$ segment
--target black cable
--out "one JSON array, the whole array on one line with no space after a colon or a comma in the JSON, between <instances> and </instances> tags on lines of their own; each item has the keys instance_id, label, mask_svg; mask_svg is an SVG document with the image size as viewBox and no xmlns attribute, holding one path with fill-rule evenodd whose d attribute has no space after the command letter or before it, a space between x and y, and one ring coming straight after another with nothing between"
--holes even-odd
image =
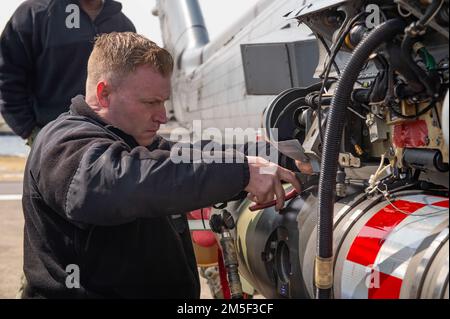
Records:
<instances>
[{"instance_id":1,"label":"black cable","mask_svg":"<svg viewBox=\"0 0 450 319\"><path fill-rule=\"evenodd\" d=\"M206 231L206 225L205 224L203 212L203 207L201 210L201 217L203 226Z\"/></svg>"},{"instance_id":2,"label":"black cable","mask_svg":"<svg viewBox=\"0 0 450 319\"><path fill-rule=\"evenodd\" d=\"M446 0L436 0L431 3L431 4L427 9L423 17L419 20L418 24L422 27L424 27L431 23L431 22L442 7L445 1Z\"/></svg>"},{"instance_id":3,"label":"black cable","mask_svg":"<svg viewBox=\"0 0 450 319\"><path fill-rule=\"evenodd\" d=\"M439 128L442 129L441 121L439 117L439 115L436 103L434 103L434 107L436 118L438 125Z\"/></svg>"},{"instance_id":4,"label":"black cable","mask_svg":"<svg viewBox=\"0 0 450 319\"><path fill-rule=\"evenodd\" d=\"M411 37L407 32L401 44L401 49L404 61L408 66L414 73L419 81L426 89L427 94L433 98L436 88L436 84L422 68L417 64L412 55L413 49L414 44L417 42L415 38Z\"/></svg>"},{"instance_id":5,"label":"black cable","mask_svg":"<svg viewBox=\"0 0 450 319\"><path fill-rule=\"evenodd\" d=\"M428 7L425 13L419 21L415 22L405 30L405 36L402 42L401 49L406 62L409 67L416 75L418 79L425 87L428 94L436 99L435 92L437 89L434 79L427 74L422 68L417 65L416 61L412 58L413 47L416 42L417 37L425 34L428 26L438 13L446 0L434 0Z\"/></svg>"},{"instance_id":6,"label":"black cable","mask_svg":"<svg viewBox=\"0 0 450 319\"><path fill-rule=\"evenodd\" d=\"M344 42L346 37L352 28L354 23L364 15L367 13L361 12L350 20L348 24L345 28L342 34L340 35L331 55L325 71L325 75L322 82L322 86L319 95L318 108L317 113L319 125L319 130L320 142L323 143L322 115L321 113L322 109L322 98L325 88L326 83L328 82L328 78L331 70L331 66L334 62L338 52L339 52Z\"/></svg>"},{"instance_id":7,"label":"black cable","mask_svg":"<svg viewBox=\"0 0 450 319\"><path fill-rule=\"evenodd\" d=\"M396 116L406 119L415 119L422 115L426 114L429 111L433 108L436 107L436 100L432 100L428 106L424 109L422 111L418 112L417 111L415 115L405 115L391 107L390 108Z\"/></svg>"},{"instance_id":8,"label":"black cable","mask_svg":"<svg viewBox=\"0 0 450 319\"><path fill-rule=\"evenodd\" d=\"M316 34L316 36L323 45L327 52L329 57L331 56L331 50L327 44L325 40L320 34ZM338 75L342 74L336 62L334 61L333 60L333 64ZM322 78L323 76L323 72L321 76Z\"/></svg>"}]
</instances>

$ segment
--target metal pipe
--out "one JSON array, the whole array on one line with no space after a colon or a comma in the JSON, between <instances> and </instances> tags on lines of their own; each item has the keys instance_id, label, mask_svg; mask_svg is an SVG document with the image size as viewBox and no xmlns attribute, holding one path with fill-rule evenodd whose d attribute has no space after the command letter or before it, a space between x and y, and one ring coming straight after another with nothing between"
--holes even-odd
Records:
<instances>
[{"instance_id":1,"label":"metal pipe","mask_svg":"<svg viewBox=\"0 0 450 319\"><path fill-rule=\"evenodd\" d=\"M201 63L202 48L209 42L209 35L204 21L203 16L198 0L157 0L156 8L153 10L153 14L159 17L164 45L174 56L178 67L189 67L188 63L197 64Z\"/></svg>"}]
</instances>

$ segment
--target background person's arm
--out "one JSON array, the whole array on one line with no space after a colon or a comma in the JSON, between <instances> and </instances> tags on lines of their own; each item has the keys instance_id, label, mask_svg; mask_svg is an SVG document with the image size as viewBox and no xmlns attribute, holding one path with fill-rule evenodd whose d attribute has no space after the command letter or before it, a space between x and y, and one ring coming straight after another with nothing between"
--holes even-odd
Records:
<instances>
[{"instance_id":1,"label":"background person's arm","mask_svg":"<svg viewBox=\"0 0 450 319\"><path fill-rule=\"evenodd\" d=\"M32 86L31 81L33 69L34 54L32 42L35 19L28 3L24 3L15 12L6 26L0 38L0 111L6 122L14 132L23 138L27 138L32 132L36 125L35 117L32 105Z\"/></svg>"}]
</instances>

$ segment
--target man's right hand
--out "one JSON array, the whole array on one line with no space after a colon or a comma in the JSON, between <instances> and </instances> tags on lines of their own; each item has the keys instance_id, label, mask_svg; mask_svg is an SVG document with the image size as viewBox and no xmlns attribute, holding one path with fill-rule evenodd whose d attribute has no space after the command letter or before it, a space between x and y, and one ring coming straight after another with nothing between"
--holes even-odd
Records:
<instances>
[{"instance_id":1,"label":"man's right hand","mask_svg":"<svg viewBox=\"0 0 450 319\"><path fill-rule=\"evenodd\" d=\"M295 173L268 161L261 157L247 156L250 174L250 180L245 190L249 193L248 198L258 204L263 204L272 201L276 196L276 205L275 207L277 211L281 210L284 206L285 196L285 192L282 185L282 181L290 183L300 194L301 190L300 183L297 179Z\"/></svg>"}]
</instances>

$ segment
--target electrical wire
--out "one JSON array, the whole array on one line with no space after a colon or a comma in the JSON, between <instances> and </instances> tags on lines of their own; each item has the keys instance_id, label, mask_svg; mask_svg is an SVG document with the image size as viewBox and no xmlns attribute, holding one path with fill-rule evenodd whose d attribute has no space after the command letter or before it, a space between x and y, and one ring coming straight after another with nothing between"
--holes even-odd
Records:
<instances>
[{"instance_id":1,"label":"electrical wire","mask_svg":"<svg viewBox=\"0 0 450 319\"><path fill-rule=\"evenodd\" d=\"M444 4L445 0L441 0L439 4L438 4L435 9L431 4L429 9L421 19L418 23L422 26L426 26L430 24L431 22L439 12L442 7Z\"/></svg>"},{"instance_id":2,"label":"electrical wire","mask_svg":"<svg viewBox=\"0 0 450 319\"><path fill-rule=\"evenodd\" d=\"M328 82L328 78L331 71L331 67L335 60L337 55L341 48L344 42L346 37L351 30L355 22L359 20L362 16L366 14L365 12L361 12L351 19L347 24L343 24L340 32L339 30L339 34L338 40L333 48L332 52L330 52L330 58L328 62L327 66L322 75L324 75L322 82L322 86L319 95L317 114L319 125L319 134L321 144L324 140L324 135L322 127L322 113L321 115L322 107L322 97L324 93L326 84Z\"/></svg>"},{"instance_id":3,"label":"electrical wire","mask_svg":"<svg viewBox=\"0 0 450 319\"><path fill-rule=\"evenodd\" d=\"M415 119L422 115L423 115L430 111L431 109L436 107L436 101L437 100L433 99L428 106L421 111L416 113L415 115L404 115L400 112L396 110L391 106L390 108L393 113L397 116L406 119Z\"/></svg>"},{"instance_id":4,"label":"electrical wire","mask_svg":"<svg viewBox=\"0 0 450 319\"><path fill-rule=\"evenodd\" d=\"M358 112L356 110L349 106L347 106L347 109L353 113L360 118L364 120L366 120L366 117L365 117Z\"/></svg>"},{"instance_id":5,"label":"electrical wire","mask_svg":"<svg viewBox=\"0 0 450 319\"><path fill-rule=\"evenodd\" d=\"M387 185L385 191L381 190L377 185L376 188L383 196L388 203L399 213L401 213L405 215L419 217L427 217L439 214L445 212L449 209L439 209L433 212L422 214L413 213L405 211L401 209L394 205L393 201L389 198L389 194L387 190ZM389 212L386 209L385 212Z\"/></svg>"},{"instance_id":6,"label":"electrical wire","mask_svg":"<svg viewBox=\"0 0 450 319\"><path fill-rule=\"evenodd\" d=\"M368 182L369 184L369 193L372 193L375 189L377 181L378 183L379 178L383 172L388 168L386 167L390 167L390 164L384 167L383 167L385 159L385 154L382 154L379 166L375 173L371 175Z\"/></svg>"},{"instance_id":7,"label":"electrical wire","mask_svg":"<svg viewBox=\"0 0 450 319\"><path fill-rule=\"evenodd\" d=\"M320 34L316 34L316 36L322 44L327 52L329 57L331 56L331 51L324 38ZM341 72L336 62L334 60L333 62L333 66L334 66L337 73L339 76L341 73ZM322 78L323 76L323 72L320 77ZM325 62L325 66L326 68L326 64ZM337 81L337 78L336 79Z\"/></svg>"},{"instance_id":8,"label":"electrical wire","mask_svg":"<svg viewBox=\"0 0 450 319\"><path fill-rule=\"evenodd\" d=\"M412 15L412 13L408 11L409 12L404 12L401 6L401 3L398 3L397 5L398 9L398 13L404 18L407 18Z\"/></svg>"},{"instance_id":9,"label":"electrical wire","mask_svg":"<svg viewBox=\"0 0 450 319\"><path fill-rule=\"evenodd\" d=\"M205 219L204 218L203 212L204 214L203 207L201 210L201 217L203 226L206 231Z\"/></svg>"}]
</instances>

